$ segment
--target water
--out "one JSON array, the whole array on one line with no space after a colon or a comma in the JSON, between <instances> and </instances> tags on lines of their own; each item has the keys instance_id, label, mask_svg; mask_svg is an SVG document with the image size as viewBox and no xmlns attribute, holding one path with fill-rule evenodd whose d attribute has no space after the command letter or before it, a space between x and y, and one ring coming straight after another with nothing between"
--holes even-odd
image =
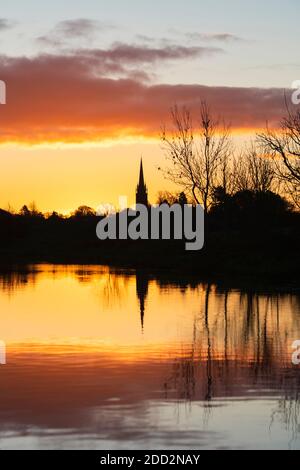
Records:
<instances>
[{"instance_id":1,"label":"water","mask_svg":"<svg viewBox=\"0 0 300 470\"><path fill-rule=\"evenodd\" d=\"M300 449L299 400L300 366L292 364L292 342L300 338L300 293L255 292L224 289L191 281L182 282L152 277L141 272L117 272L106 267L42 265L0 275L0 339L6 342L6 365L0 365L0 449L138 449L188 449L265 448Z\"/></svg>"}]
</instances>

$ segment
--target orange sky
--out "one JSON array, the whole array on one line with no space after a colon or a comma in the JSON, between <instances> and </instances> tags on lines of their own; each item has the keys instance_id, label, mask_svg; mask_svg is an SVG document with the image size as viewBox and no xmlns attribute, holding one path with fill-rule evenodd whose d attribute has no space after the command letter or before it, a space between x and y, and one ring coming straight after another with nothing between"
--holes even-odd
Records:
<instances>
[{"instance_id":1,"label":"orange sky","mask_svg":"<svg viewBox=\"0 0 300 470\"><path fill-rule=\"evenodd\" d=\"M55 210L65 213L72 211L83 203L95 208L104 203L110 203L117 204L119 196L128 196L130 205L134 202L135 192L138 177L139 165L139 159L143 154L145 171L150 197L155 199L156 192L169 185L157 169L162 159L158 143L135 143L133 144L119 144L104 146L91 146L87 145L69 146L1 146L0 151L1 170L2 177L0 197L0 207L7 208L9 203L15 210L19 210L22 205L35 201L39 209L45 212Z\"/></svg>"},{"instance_id":2,"label":"orange sky","mask_svg":"<svg viewBox=\"0 0 300 470\"><path fill-rule=\"evenodd\" d=\"M54 210L67 214L76 209L79 205L86 204L96 209L100 204L107 203L118 205L119 196L127 196L130 206L135 202L135 190L138 179L140 157L143 156L145 177L149 192L150 201L155 203L158 192L162 190L178 191L179 187L166 180L159 168L167 164L159 140L137 140L100 144L61 145L55 144L34 146L15 144L0 146L1 183L0 200L0 207L7 209L9 205L15 210L19 210L23 204L29 204L34 201L39 209L46 213ZM238 148L244 140L249 139L249 135L241 135L234 138Z\"/></svg>"},{"instance_id":3,"label":"orange sky","mask_svg":"<svg viewBox=\"0 0 300 470\"><path fill-rule=\"evenodd\" d=\"M99 36L94 42L86 40L100 31L99 24L87 19L80 18L45 26L42 33L35 26L30 36L31 46L28 51L20 42L17 25L6 22L1 34L10 34L10 40L5 45L16 44L7 51L0 51L0 79L6 83L6 105L0 105L0 143L1 177L0 207L5 208L9 205L18 211L22 205L34 201L40 210L68 213L84 203L95 208L103 202L117 204L119 196L127 196L129 204L133 204L140 156L144 159L145 175L151 202L155 202L159 190L175 190L174 186L165 180L157 168L164 166L164 158L159 139L161 128L168 121L171 107L184 105L191 109L195 122L201 101L206 100L215 115L230 124L240 146L242 134L252 132L265 126L267 120L272 125L277 125L284 113L284 86L272 80L266 88L265 81L255 81L260 69L249 70L252 85L238 77L244 77L241 61L252 51L255 59L259 48L254 43L225 30L217 34L175 35L167 40L158 37L150 41L146 36L118 39L122 31L108 26L110 40ZM292 81L292 74L287 83L285 78L280 83L289 88ZM235 67L230 61L235 57Z\"/></svg>"},{"instance_id":4,"label":"orange sky","mask_svg":"<svg viewBox=\"0 0 300 470\"><path fill-rule=\"evenodd\" d=\"M7 208L9 203L16 211L23 205L34 201L40 210L68 213L84 203L95 208L102 203L118 203L119 196L127 196L130 204L134 203L134 195L137 179L139 158L143 155L150 200L155 203L158 190L174 190L174 186L165 180L157 168L164 165L164 158L159 139L162 126L169 121L170 109L174 104L188 106L196 120L201 100L206 99L215 115L225 119L239 137L251 130L253 137L256 129L264 127L267 120L272 124L276 124L284 113L283 89L275 88L220 86L206 86L198 84L162 84L149 82L148 77L142 76L145 61L149 64L158 60L167 60L170 56L175 60L203 54L203 48L177 47L152 48L124 45L105 50L81 49L74 52L41 53L30 57L12 57L0 56L1 79L7 83L7 103L0 106L0 130L1 180L0 207ZM133 76L127 71L128 63L137 68ZM109 75L112 70L117 71L120 76L116 78Z\"/></svg>"}]
</instances>

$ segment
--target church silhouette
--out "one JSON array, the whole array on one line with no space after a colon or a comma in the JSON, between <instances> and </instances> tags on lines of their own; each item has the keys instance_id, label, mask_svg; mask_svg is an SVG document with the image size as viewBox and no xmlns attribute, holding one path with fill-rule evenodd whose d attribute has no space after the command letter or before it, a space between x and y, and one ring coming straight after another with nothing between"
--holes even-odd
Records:
<instances>
[{"instance_id":1,"label":"church silhouette","mask_svg":"<svg viewBox=\"0 0 300 470\"><path fill-rule=\"evenodd\" d=\"M140 319L142 333L144 330L144 325L145 309L146 301L148 293L148 289L149 279L148 275L145 271L141 270L137 270L136 273L136 295L139 303Z\"/></svg>"},{"instance_id":2,"label":"church silhouette","mask_svg":"<svg viewBox=\"0 0 300 470\"><path fill-rule=\"evenodd\" d=\"M148 207L148 192L147 187L145 183L144 177L143 166L142 158L141 157L140 166L139 181L136 190L136 204L140 204L144 205Z\"/></svg>"},{"instance_id":3,"label":"church silhouette","mask_svg":"<svg viewBox=\"0 0 300 470\"><path fill-rule=\"evenodd\" d=\"M141 328L143 333L144 327L145 303L147 297L148 291L148 275L141 271L136 271L136 292L139 303L140 313ZM136 190L136 204L142 204L148 207L149 206L148 201L148 192L144 177L143 164L142 157L140 163L139 179L138 184Z\"/></svg>"}]
</instances>

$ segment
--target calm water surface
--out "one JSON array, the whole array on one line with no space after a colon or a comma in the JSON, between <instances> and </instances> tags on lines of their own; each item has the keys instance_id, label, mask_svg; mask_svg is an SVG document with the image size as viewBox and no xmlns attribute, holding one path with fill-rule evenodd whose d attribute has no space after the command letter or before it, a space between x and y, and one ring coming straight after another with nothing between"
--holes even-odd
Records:
<instances>
[{"instance_id":1,"label":"calm water surface","mask_svg":"<svg viewBox=\"0 0 300 470\"><path fill-rule=\"evenodd\" d=\"M228 290L212 284L199 284L195 281L180 283L152 277L141 272L117 272L105 267L39 265L17 272L0 274L0 339L6 343L6 365L0 365L0 448L57 449L153 449L300 448L299 397L300 367L292 364L292 342L300 338L300 293L286 293Z\"/></svg>"}]
</instances>

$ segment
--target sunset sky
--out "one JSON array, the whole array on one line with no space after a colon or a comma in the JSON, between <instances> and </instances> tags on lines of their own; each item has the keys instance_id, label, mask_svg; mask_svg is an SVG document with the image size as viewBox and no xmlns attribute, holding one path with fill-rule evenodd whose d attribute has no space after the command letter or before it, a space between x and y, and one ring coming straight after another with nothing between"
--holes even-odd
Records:
<instances>
[{"instance_id":1,"label":"sunset sky","mask_svg":"<svg viewBox=\"0 0 300 470\"><path fill-rule=\"evenodd\" d=\"M216 113L230 122L238 143L263 126L267 120L272 124L277 124L284 111L283 90L291 88L292 82L300 78L299 46L299 21L300 5L298 0L277 1L199 0L168 0L148 2L139 0L84 0L41 2L34 0L11 0L0 7L0 79L5 81L7 88L7 104L0 106L0 132L1 178L0 207L7 208L8 204L17 210L24 204L34 201L42 211L56 210L67 213L82 203L95 207L104 202L116 203L119 195L126 195L132 203L138 174L138 161L143 154L146 177L152 202L159 191L170 187L156 168L164 164L164 156L158 139L161 125L168 120L169 109L175 104L186 104L195 111L201 100L206 99Z\"/></svg>"}]
</instances>

